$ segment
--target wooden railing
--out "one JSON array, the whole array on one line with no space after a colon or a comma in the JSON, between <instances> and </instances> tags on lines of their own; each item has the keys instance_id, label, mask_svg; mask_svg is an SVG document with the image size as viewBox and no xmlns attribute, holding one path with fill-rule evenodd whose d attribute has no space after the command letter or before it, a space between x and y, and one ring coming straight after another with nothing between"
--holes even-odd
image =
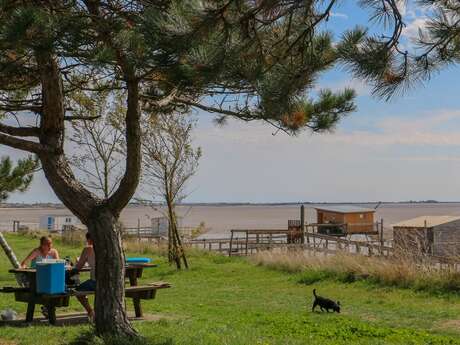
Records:
<instances>
[{"instance_id":1,"label":"wooden railing","mask_svg":"<svg viewBox=\"0 0 460 345\"><path fill-rule=\"evenodd\" d=\"M150 227L131 227L127 228L123 228L123 236L129 238L147 239L156 238L160 238L161 234L160 233L155 231Z\"/></svg>"},{"instance_id":2,"label":"wooden railing","mask_svg":"<svg viewBox=\"0 0 460 345\"><path fill-rule=\"evenodd\" d=\"M152 229L152 227L129 227L123 229L123 236L129 238L136 238L140 240L145 239L156 239L167 238L167 234L161 233ZM181 237L188 239L192 237L193 231L195 231L197 227L179 227L178 230Z\"/></svg>"},{"instance_id":3,"label":"wooden railing","mask_svg":"<svg viewBox=\"0 0 460 345\"><path fill-rule=\"evenodd\" d=\"M333 236L314 233L305 233L305 243L287 243L287 235L280 234L277 229L262 233L255 230L248 230L247 236L241 237L210 239L204 239L194 240L187 242L190 246L206 250L220 252L229 255L249 255L262 250L267 250L275 248L294 248L326 253L335 253L339 251L372 256L377 255L389 256L394 251L392 247L380 244L380 242L374 242L354 241L344 238Z\"/></svg>"}]
</instances>

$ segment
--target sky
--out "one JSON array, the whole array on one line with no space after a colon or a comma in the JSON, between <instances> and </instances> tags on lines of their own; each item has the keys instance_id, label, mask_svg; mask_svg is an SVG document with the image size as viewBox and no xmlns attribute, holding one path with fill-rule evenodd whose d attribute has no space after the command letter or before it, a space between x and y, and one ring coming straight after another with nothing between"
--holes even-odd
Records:
<instances>
[{"instance_id":1,"label":"sky","mask_svg":"<svg viewBox=\"0 0 460 345\"><path fill-rule=\"evenodd\" d=\"M264 123L246 123L232 119L224 126L217 126L212 122L213 116L205 113L196 113L198 125L194 133L194 144L202 148L203 154L197 174L189 183L187 202L296 202L300 201L329 202L395 201L434 199L440 201L460 201L460 99L457 86L460 79L460 67L451 67L434 76L429 82L387 102L376 98L371 95L369 86L353 78L339 67L321 76L316 89L325 88L339 90L345 87L353 87L357 93L357 111L342 120L333 133L321 134L301 133L294 138L280 132L273 136L275 129ZM329 30L339 32L356 24L367 25L367 16L350 1L343 1L334 11L327 25ZM29 191L12 195L9 202L59 202L42 173L37 173ZM424 11L415 10L410 1L403 11L407 24L403 34L407 40L414 36L426 19ZM14 158L22 156L18 151L1 146L0 155L8 154Z\"/></svg>"}]
</instances>

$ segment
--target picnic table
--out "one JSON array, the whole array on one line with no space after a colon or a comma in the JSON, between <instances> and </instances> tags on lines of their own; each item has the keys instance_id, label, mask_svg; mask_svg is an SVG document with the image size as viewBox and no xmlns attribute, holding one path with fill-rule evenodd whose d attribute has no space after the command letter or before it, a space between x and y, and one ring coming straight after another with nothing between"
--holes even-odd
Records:
<instances>
[{"instance_id":1,"label":"picnic table","mask_svg":"<svg viewBox=\"0 0 460 345\"><path fill-rule=\"evenodd\" d=\"M0 292L10 292L15 294L15 301L27 303L26 322L32 322L36 304L40 304L46 306L48 310L49 320L51 324L55 324L56 320L56 307L65 307L69 305L70 296L87 295L94 294L94 291L76 291L70 290L62 294L38 294L36 291L36 269L30 268L19 268L17 269L10 269L9 272L15 274L24 274L28 276L29 286L27 287L3 288ZM138 279L142 277L143 271L146 268L156 267L158 265L146 263L138 263L134 264L127 264L125 267L125 276L129 281L130 286L125 289L125 296L133 300L136 317L142 317L141 299L151 299L155 298L157 289L170 287L169 283L161 282L153 283L143 286L138 286ZM90 267L84 267L79 272L90 272ZM71 270L73 267L66 267L66 270Z\"/></svg>"}]
</instances>

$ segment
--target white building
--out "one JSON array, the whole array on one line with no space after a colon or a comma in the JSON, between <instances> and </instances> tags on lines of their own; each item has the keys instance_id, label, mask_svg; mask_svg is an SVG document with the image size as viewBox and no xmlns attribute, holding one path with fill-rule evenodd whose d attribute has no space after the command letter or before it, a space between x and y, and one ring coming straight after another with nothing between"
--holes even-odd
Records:
<instances>
[{"instance_id":1,"label":"white building","mask_svg":"<svg viewBox=\"0 0 460 345\"><path fill-rule=\"evenodd\" d=\"M168 237L169 219L166 217L153 217L155 218L151 218L151 224L153 236L158 237ZM182 224L182 217L176 217L177 223L178 228L181 228Z\"/></svg>"},{"instance_id":2,"label":"white building","mask_svg":"<svg viewBox=\"0 0 460 345\"><path fill-rule=\"evenodd\" d=\"M48 215L40 217L40 229L46 229L52 231L62 231L65 226L76 226L81 224L78 218L73 215Z\"/></svg>"}]
</instances>

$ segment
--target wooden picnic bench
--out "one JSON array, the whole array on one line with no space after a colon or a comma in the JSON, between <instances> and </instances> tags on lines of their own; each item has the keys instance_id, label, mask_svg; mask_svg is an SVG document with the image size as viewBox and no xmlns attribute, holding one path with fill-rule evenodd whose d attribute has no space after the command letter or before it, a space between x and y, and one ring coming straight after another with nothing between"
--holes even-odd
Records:
<instances>
[{"instance_id":1,"label":"wooden picnic bench","mask_svg":"<svg viewBox=\"0 0 460 345\"><path fill-rule=\"evenodd\" d=\"M20 273L27 274L29 278L30 286L26 287L16 287L0 289L0 292L7 293L15 293L15 301L27 303L26 322L32 322L36 304L47 306L48 313L48 317L50 324L56 324L56 308L61 307L68 307L71 296L88 295L93 295L95 291L78 291L71 289L65 293L61 294L38 294L36 291L36 269L10 269L9 273ZM130 286L125 289L125 297L132 298L136 317L142 317L141 299L154 299L156 294L156 290L170 287L170 284L165 282L157 282L146 285L138 286L138 278L142 277L143 268L154 267L157 265L151 264L130 264L125 267L125 277L129 280ZM80 271L89 271L88 267Z\"/></svg>"},{"instance_id":2,"label":"wooden picnic bench","mask_svg":"<svg viewBox=\"0 0 460 345\"><path fill-rule=\"evenodd\" d=\"M70 297L75 296L90 295L94 295L96 291L80 291L70 290L63 294L32 294L28 288L5 288L0 290L0 292L9 293L15 293L15 301L28 303L28 307L26 317L27 322L33 322L33 313L37 304L46 306L47 309L49 322L54 325L56 322L56 308L69 306ZM136 317L142 317L143 315L140 301L142 300L155 299L157 289L169 288L170 284L163 282L155 282L147 285L126 287L125 290L125 297L132 298Z\"/></svg>"}]
</instances>

